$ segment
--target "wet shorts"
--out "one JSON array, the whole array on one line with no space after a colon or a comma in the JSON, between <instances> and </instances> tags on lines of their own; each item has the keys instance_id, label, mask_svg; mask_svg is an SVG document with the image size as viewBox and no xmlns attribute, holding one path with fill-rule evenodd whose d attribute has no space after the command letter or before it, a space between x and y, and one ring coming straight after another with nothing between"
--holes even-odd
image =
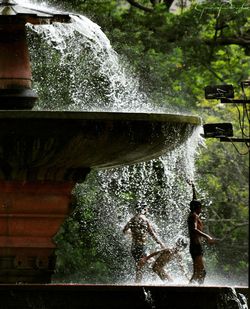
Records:
<instances>
[{"instance_id":1,"label":"wet shorts","mask_svg":"<svg viewBox=\"0 0 250 309\"><path fill-rule=\"evenodd\" d=\"M133 257L136 262L137 262L144 256L146 256L146 247L143 245L132 245L131 252Z\"/></svg>"},{"instance_id":2,"label":"wet shorts","mask_svg":"<svg viewBox=\"0 0 250 309\"><path fill-rule=\"evenodd\" d=\"M198 256L203 256L203 250L201 244L190 244L190 248L189 248L192 259L194 259Z\"/></svg>"}]
</instances>

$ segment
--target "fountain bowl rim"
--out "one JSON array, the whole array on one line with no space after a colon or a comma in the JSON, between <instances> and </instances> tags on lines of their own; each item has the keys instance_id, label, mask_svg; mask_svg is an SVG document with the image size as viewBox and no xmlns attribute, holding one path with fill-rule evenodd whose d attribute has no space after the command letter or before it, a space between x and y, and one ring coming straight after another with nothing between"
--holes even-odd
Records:
<instances>
[{"instance_id":1,"label":"fountain bowl rim","mask_svg":"<svg viewBox=\"0 0 250 309\"><path fill-rule=\"evenodd\" d=\"M68 119L77 120L100 120L133 121L141 121L164 122L175 122L187 123L195 125L201 125L202 123L201 117L196 115L181 114L175 113L140 112L121 112L93 111L77 111L45 110L0 110L0 119L8 118L17 119L59 119L64 120Z\"/></svg>"}]
</instances>

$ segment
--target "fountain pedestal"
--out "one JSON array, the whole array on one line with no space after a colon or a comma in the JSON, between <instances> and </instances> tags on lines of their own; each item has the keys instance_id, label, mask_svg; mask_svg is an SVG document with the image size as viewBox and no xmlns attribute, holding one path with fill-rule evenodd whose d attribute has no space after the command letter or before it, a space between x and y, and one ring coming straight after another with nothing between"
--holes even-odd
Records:
<instances>
[{"instance_id":1,"label":"fountain pedestal","mask_svg":"<svg viewBox=\"0 0 250 309\"><path fill-rule=\"evenodd\" d=\"M70 203L71 191L74 184L71 182L59 183L43 182L2 182L0 184L0 283L8 282L13 283L21 282L40 283L50 282L55 266L55 262L53 237L57 232L70 211L69 207Z\"/></svg>"}]
</instances>

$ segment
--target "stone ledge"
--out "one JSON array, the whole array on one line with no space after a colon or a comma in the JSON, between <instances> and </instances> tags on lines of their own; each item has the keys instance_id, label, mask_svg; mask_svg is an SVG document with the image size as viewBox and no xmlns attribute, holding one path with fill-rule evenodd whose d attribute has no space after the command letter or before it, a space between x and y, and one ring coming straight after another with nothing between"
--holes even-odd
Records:
<instances>
[{"instance_id":1,"label":"stone ledge","mask_svg":"<svg viewBox=\"0 0 250 309\"><path fill-rule=\"evenodd\" d=\"M106 308L113 309L132 308L130 309L148 308L181 309L185 308L192 309L207 309L230 308L237 308L231 307L231 303L226 303L224 307L218 306L218 302L229 295L229 300L233 290L231 287L227 287L211 286L207 287L203 286L177 286L125 285L93 285L71 284L50 284L46 285L34 284L29 284L25 285L22 284L18 285L0 285L1 309L10 309L24 309L28 308L35 309L41 308L52 309L85 309ZM249 291L248 287L234 287L237 294L241 293L249 300Z\"/></svg>"}]
</instances>

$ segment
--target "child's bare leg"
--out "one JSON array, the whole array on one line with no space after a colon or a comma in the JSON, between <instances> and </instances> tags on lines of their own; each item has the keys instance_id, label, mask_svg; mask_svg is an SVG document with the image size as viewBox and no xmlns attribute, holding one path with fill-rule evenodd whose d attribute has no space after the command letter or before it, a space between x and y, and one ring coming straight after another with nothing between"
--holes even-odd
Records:
<instances>
[{"instance_id":1,"label":"child's bare leg","mask_svg":"<svg viewBox=\"0 0 250 309\"><path fill-rule=\"evenodd\" d=\"M164 270L162 266L156 263L153 266L153 271L162 279L160 280L166 281L164 280L173 281L169 274Z\"/></svg>"}]
</instances>

